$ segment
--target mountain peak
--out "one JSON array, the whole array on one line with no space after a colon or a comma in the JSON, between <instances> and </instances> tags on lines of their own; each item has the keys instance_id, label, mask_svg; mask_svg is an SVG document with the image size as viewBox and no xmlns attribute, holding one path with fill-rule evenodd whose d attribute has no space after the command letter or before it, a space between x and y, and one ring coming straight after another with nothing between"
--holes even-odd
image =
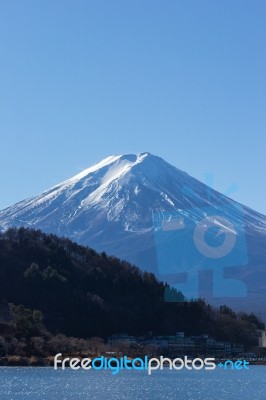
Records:
<instances>
[{"instance_id":1,"label":"mountain peak","mask_svg":"<svg viewBox=\"0 0 266 400\"><path fill-rule=\"evenodd\" d=\"M108 251L108 246L104 248L101 242L100 235L106 235L108 224L116 224L112 229L118 230L122 236L126 232L134 232L138 234L153 230L152 215L154 211L165 211L170 212L214 206L218 207L222 204L228 204L232 206L234 202L163 160L163 159L148 152L136 154L112 155L95 164L69 179L47 190L36 197L22 201L0 212L0 229L3 230L11 226L24 226L40 228L49 233L68 236L72 239ZM265 219L251 210L246 209L249 222L255 229L265 229ZM93 240L97 236L97 243Z\"/></svg>"},{"instance_id":2,"label":"mountain peak","mask_svg":"<svg viewBox=\"0 0 266 400\"><path fill-rule=\"evenodd\" d=\"M101 161L87 168L69 179L54 187L55 188L64 185L69 186L76 182L84 180L93 175L98 177L98 180L101 184L107 181L109 182L117 179L121 177L127 173L133 170L136 166L140 165L142 170L146 169L150 170L150 174L152 169L155 171L159 169L159 164L162 162L168 164L160 158L155 156L148 152L142 152L144 153L135 154L113 155L105 158Z\"/></svg>"}]
</instances>

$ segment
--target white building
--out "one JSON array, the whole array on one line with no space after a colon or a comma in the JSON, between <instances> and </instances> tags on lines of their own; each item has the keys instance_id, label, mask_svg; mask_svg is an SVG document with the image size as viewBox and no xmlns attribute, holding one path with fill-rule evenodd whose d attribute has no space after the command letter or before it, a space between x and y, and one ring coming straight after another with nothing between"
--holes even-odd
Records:
<instances>
[{"instance_id":1,"label":"white building","mask_svg":"<svg viewBox=\"0 0 266 400\"><path fill-rule=\"evenodd\" d=\"M260 331L259 334L259 347L261 347L266 348L266 332L264 331Z\"/></svg>"}]
</instances>

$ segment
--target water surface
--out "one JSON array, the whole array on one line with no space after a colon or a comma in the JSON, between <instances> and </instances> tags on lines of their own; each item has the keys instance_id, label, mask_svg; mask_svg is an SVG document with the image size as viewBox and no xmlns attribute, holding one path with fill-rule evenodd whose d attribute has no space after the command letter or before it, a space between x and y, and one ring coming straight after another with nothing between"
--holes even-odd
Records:
<instances>
[{"instance_id":1,"label":"water surface","mask_svg":"<svg viewBox=\"0 0 266 400\"><path fill-rule=\"evenodd\" d=\"M226 371L218 369L214 371L172 371L168 369L161 371L155 371L150 377L145 371L122 371L116 375L112 375L110 371L74 371L70 369L56 371L52 368L22 367L17 368L7 367L0 367L0 400L79 400L83 399L98 400L131 400L136 399L159 400L207 400L211 399L224 400L266 400L266 366L252 366L249 370L235 371Z\"/></svg>"}]
</instances>

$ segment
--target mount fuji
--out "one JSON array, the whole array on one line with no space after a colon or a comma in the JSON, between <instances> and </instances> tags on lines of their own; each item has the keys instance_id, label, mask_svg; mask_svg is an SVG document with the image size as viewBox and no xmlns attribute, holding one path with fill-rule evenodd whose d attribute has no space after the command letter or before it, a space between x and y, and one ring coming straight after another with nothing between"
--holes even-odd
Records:
<instances>
[{"instance_id":1,"label":"mount fuji","mask_svg":"<svg viewBox=\"0 0 266 400\"><path fill-rule=\"evenodd\" d=\"M239 266L236 260L228 261L223 269L223 275L229 279L237 279L243 282L247 289L246 294L240 298L236 296L213 296L212 269L203 265L200 272L201 289L200 294L214 303L226 303L241 309L256 311L261 315L265 312L266 288L266 217L259 213L219 193L158 157L145 152L137 155L132 154L109 157L35 197L27 199L0 211L0 230L4 231L10 227L25 227L39 229L45 232L67 237L79 243L132 262L141 268L155 273L158 277L171 283L175 282L173 270L163 270L159 265L160 259L173 250L173 246L167 246L173 239L173 234L184 221L194 226L201 220L208 217L210 209L219 231L213 236L225 239L229 235L242 238L239 242ZM191 235L184 230L181 245L191 239ZM167 233L164 237L156 234L160 228ZM222 218L217 219L222 212Z\"/></svg>"}]
</instances>

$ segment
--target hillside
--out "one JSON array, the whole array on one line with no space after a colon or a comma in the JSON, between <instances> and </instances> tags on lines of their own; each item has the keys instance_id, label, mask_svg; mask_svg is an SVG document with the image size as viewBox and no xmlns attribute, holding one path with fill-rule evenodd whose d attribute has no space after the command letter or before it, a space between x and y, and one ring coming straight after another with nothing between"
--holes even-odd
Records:
<instances>
[{"instance_id":1,"label":"hillside","mask_svg":"<svg viewBox=\"0 0 266 400\"><path fill-rule=\"evenodd\" d=\"M86 338L96 336L104 338L115 333L126 333L134 335L153 334L173 334L177 331L184 331L187 335L207 333L217 339L247 344L261 324L254 315L241 314L237 315L225 306L218 310L208 305L203 301L193 302L165 303L164 298L166 284L158 281L153 274L144 272L124 261L108 256L104 253L98 254L94 250L81 246L66 239L61 239L52 234L48 235L38 231L22 228L10 229L0 236L0 278L1 284L0 303L4 301L32 309L40 310L43 314L46 327L52 332ZM182 299L182 295L172 291Z\"/></svg>"}]
</instances>

